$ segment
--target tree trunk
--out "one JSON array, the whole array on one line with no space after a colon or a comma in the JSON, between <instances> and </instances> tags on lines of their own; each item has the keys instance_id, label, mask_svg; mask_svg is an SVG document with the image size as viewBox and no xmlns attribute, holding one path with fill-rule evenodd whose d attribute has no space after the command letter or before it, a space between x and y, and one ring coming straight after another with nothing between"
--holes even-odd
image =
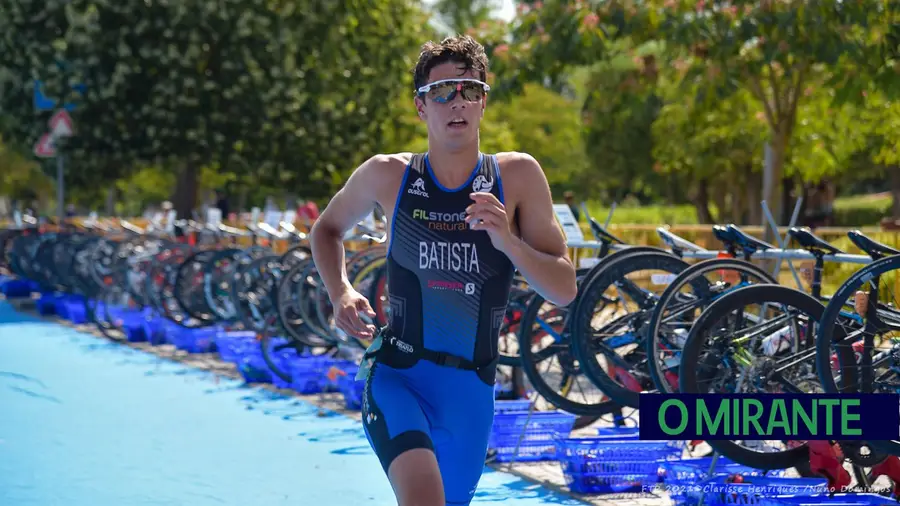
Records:
<instances>
[{"instance_id":1,"label":"tree trunk","mask_svg":"<svg viewBox=\"0 0 900 506\"><path fill-rule=\"evenodd\" d=\"M733 218L728 211L727 200L728 192L729 194L728 185L724 182L720 182L713 186L713 192L711 198L717 209L715 216L720 221L726 221L733 222Z\"/></svg>"},{"instance_id":2,"label":"tree trunk","mask_svg":"<svg viewBox=\"0 0 900 506\"><path fill-rule=\"evenodd\" d=\"M246 209L247 195L248 191L246 186L241 186L239 193L237 211L238 214L244 213Z\"/></svg>"},{"instance_id":3,"label":"tree trunk","mask_svg":"<svg viewBox=\"0 0 900 506\"><path fill-rule=\"evenodd\" d=\"M677 175L674 173L670 173L668 177L669 181L666 190L666 196L667 204L671 206L677 205L676 198L678 194L679 181Z\"/></svg>"},{"instance_id":4,"label":"tree trunk","mask_svg":"<svg viewBox=\"0 0 900 506\"><path fill-rule=\"evenodd\" d=\"M900 219L900 166L895 166L888 169L892 199L892 207L891 214L893 219Z\"/></svg>"},{"instance_id":5,"label":"tree trunk","mask_svg":"<svg viewBox=\"0 0 900 506\"><path fill-rule=\"evenodd\" d=\"M793 210L795 199L793 193L795 186L793 178L783 178L781 181L782 188L781 203L780 207L781 211L780 215L773 212L773 216L778 220L778 226L787 226L790 221Z\"/></svg>"},{"instance_id":6,"label":"tree trunk","mask_svg":"<svg viewBox=\"0 0 900 506\"><path fill-rule=\"evenodd\" d=\"M806 226L806 212L809 207L810 189L810 185L806 183L802 183L801 196L802 200L799 212L799 216L797 224L799 226Z\"/></svg>"},{"instance_id":7,"label":"tree trunk","mask_svg":"<svg viewBox=\"0 0 900 506\"><path fill-rule=\"evenodd\" d=\"M731 206L731 221L736 224L741 225L747 224L744 214L744 200L746 186L742 185L738 185L732 192L730 202Z\"/></svg>"},{"instance_id":8,"label":"tree trunk","mask_svg":"<svg viewBox=\"0 0 900 506\"><path fill-rule=\"evenodd\" d=\"M116 190L114 186L110 186L107 190L106 200L105 205L105 216L115 216Z\"/></svg>"},{"instance_id":9,"label":"tree trunk","mask_svg":"<svg viewBox=\"0 0 900 506\"><path fill-rule=\"evenodd\" d=\"M763 187L763 200L766 201L772 216L777 219L782 215L783 203L782 201L783 189L782 181L784 172L784 163L787 145L787 134L780 128L774 134L771 144L771 167L764 169L764 175L766 169L770 170L769 178L764 178L767 184ZM766 222L765 218L761 215L763 219L759 221L765 228L765 241L770 242L774 241L774 235L770 227L765 227Z\"/></svg>"},{"instance_id":10,"label":"tree trunk","mask_svg":"<svg viewBox=\"0 0 900 506\"><path fill-rule=\"evenodd\" d=\"M191 219L193 211L196 205L199 179L199 171L196 164L190 162L180 170L176 183L176 187L172 201L174 209L177 210L177 219Z\"/></svg>"},{"instance_id":11,"label":"tree trunk","mask_svg":"<svg viewBox=\"0 0 900 506\"><path fill-rule=\"evenodd\" d=\"M691 200L696 209L698 222L702 224L710 224L714 221L709 208L709 199L708 182L705 180L699 180L697 188Z\"/></svg>"},{"instance_id":12,"label":"tree trunk","mask_svg":"<svg viewBox=\"0 0 900 506\"><path fill-rule=\"evenodd\" d=\"M762 180L754 175L751 167L747 166L745 174L746 192L745 206L746 212L746 224L755 225L763 225L763 220L761 207L762 191Z\"/></svg>"}]
</instances>

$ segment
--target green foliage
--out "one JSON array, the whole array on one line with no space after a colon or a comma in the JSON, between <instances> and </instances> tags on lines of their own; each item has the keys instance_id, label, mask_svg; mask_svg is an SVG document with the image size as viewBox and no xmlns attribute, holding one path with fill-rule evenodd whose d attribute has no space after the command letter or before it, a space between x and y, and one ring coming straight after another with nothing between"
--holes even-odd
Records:
<instances>
[{"instance_id":1,"label":"green foliage","mask_svg":"<svg viewBox=\"0 0 900 506\"><path fill-rule=\"evenodd\" d=\"M753 97L760 107L767 129L762 140L755 134L750 140L770 141L773 149L774 181L780 181L785 173L800 172L816 177L835 172L853 150L853 143L834 147L823 141L821 131L828 116L818 116L800 126L802 149L792 149L797 117L809 95L807 88L839 85L851 91L874 78L896 92L896 83L887 84L885 76L900 68L894 63L899 5L886 0L867 2L790 2L737 0L730 2L670 0L575 2L551 0L519 17L514 33L517 44L516 56L507 58L517 69L506 72L513 79L557 82L574 68L612 59L624 37L634 41L634 48L646 42L665 41L665 61L679 63L679 81L677 90L695 103L689 106L699 114L718 109L727 119L720 103L734 96ZM596 92L614 117L641 118L641 104L614 95L623 91L600 88ZM647 152L647 136L635 135L620 148L637 154ZM711 164L699 161L707 173L723 174L720 165L732 163L727 160ZM687 136L672 140L670 156L689 143ZM830 94L829 102L846 102L853 91ZM779 185L773 185L774 192L764 197L771 203L780 204ZM646 174L646 161L635 161L638 174ZM843 141L841 128L836 128L834 140ZM623 127L623 121L608 120L609 125ZM644 96L660 95L656 90L647 89ZM824 100L815 105L819 111L826 109ZM682 150L696 157L696 150L686 147ZM797 161L784 171L788 159ZM636 132L644 132L638 120ZM721 154L710 153L718 161Z\"/></svg>"},{"instance_id":2,"label":"green foliage","mask_svg":"<svg viewBox=\"0 0 900 506\"><path fill-rule=\"evenodd\" d=\"M891 212L891 198L884 196L860 196L862 197L841 198L836 200L834 207L835 221L836 226L843 227L870 227L877 226L883 218L890 216Z\"/></svg>"},{"instance_id":3,"label":"green foliage","mask_svg":"<svg viewBox=\"0 0 900 506\"><path fill-rule=\"evenodd\" d=\"M584 174L588 166L583 139L579 104L557 93L535 84L529 84L523 88L523 92L506 102L489 103L488 109L493 110L491 120L495 118L504 122L515 140L512 144L497 144L495 151L506 151L517 150L527 152L536 158L542 166L553 188L566 189L578 189L577 178Z\"/></svg>"},{"instance_id":4,"label":"green foliage","mask_svg":"<svg viewBox=\"0 0 900 506\"><path fill-rule=\"evenodd\" d=\"M631 206L618 206L614 209L611 224L632 224L661 226L661 224L672 225L692 225L698 223L696 211L694 207L690 205L662 206L641 206L633 205ZM605 221L611 209L594 202L589 202L588 207L589 214L601 223Z\"/></svg>"},{"instance_id":5,"label":"green foliage","mask_svg":"<svg viewBox=\"0 0 900 506\"><path fill-rule=\"evenodd\" d=\"M22 156L16 149L3 143L4 139L0 138L0 196L6 196L17 200L21 199L29 201L43 195L47 196L53 192L53 182L41 169L39 164Z\"/></svg>"},{"instance_id":6,"label":"green foliage","mask_svg":"<svg viewBox=\"0 0 900 506\"><path fill-rule=\"evenodd\" d=\"M422 35L423 17L418 5L410 0L358 0L338 2L323 0L250 1L244 0L124 1L74 0L69 2L37 0L2 0L0 26L5 82L0 107L23 119L9 134L21 143L30 144L45 128L30 110L31 76L44 78L49 95L64 97L71 81L87 84L87 92L73 115L78 133L64 149L73 158L75 184L96 186L126 175L130 169L146 163L172 167L211 167L238 173L250 170L265 183L276 186L304 186L313 194L327 194L341 181L343 173L383 147L384 125L380 120L391 112L393 99L411 88L405 76ZM65 73L55 62L66 61Z\"/></svg>"},{"instance_id":7,"label":"green foliage","mask_svg":"<svg viewBox=\"0 0 900 506\"><path fill-rule=\"evenodd\" d=\"M555 194L572 189L580 199L626 202L615 217L645 223L727 220L759 223L764 144L773 146L776 179L810 184L826 177L847 189L871 192L900 187L900 179L890 177L900 164L900 3L892 1L658 0L519 0L519 14L512 23L490 17L497 0L439 0L431 6L447 34L432 29L422 4L411 0L182 0L0 0L0 181L0 194L52 193L53 162L31 163L28 151L45 128L50 113L35 113L31 99L33 80L42 79L48 96L79 102L73 115L78 136L61 145L67 161L67 186L74 201L99 208L110 186L132 207L167 199L193 198L219 186L257 206L268 195L319 198L330 196L360 162L377 152L426 151L426 127L414 113L411 73L421 42L464 31L482 41L491 60L488 82L493 86L481 134L483 152L527 151L542 164ZM872 224L886 212L884 205L837 206L838 224ZM644 213L635 206L663 201L669 204ZM71 83L86 83L86 96L72 94ZM781 185L764 198L774 204Z\"/></svg>"},{"instance_id":8,"label":"green foliage","mask_svg":"<svg viewBox=\"0 0 900 506\"><path fill-rule=\"evenodd\" d=\"M466 33L470 28L491 22L493 11L500 7L500 2L496 0L437 0L433 6L444 26L448 28L451 35Z\"/></svg>"},{"instance_id":9,"label":"green foliage","mask_svg":"<svg viewBox=\"0 0 900 506\"><path fill-rule=\"evenodd\" d=\"M592 169L588 174L593 178L595 190L609 200L619 200L626 195L637 195L645 200L662 196L660 191L665 184L659 174L654 172L653 145L651 127L656 119L662 104L656 88L656 71L654 63L645 67L645 61L654 61L660 49L654 45L635 47L629 40L621 40L602 60L591 66L582 89L585 93L583 112L585 138L584 142ZM582 179L581 184L587 184L588 180Z\"/></svg>"}]
</instances>

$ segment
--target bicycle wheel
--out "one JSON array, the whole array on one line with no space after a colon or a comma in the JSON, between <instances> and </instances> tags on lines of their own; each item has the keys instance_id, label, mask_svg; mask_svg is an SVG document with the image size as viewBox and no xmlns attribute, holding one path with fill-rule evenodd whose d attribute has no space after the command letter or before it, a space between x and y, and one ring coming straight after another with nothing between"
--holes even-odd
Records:
<instances>
[{"instance_id":1,"label":"bicycle wheel","mask_svg":"<svg viewBox=\"0 0 900 506\"><path fill-rule=\"evenodd\" d=\"M639 392L656 390L647 367L647 326L658 298L654 290L659 290L688 267L687 263L671 254L656 252L645 252L625 256L610 261L584 288L572 328L572 349L584 374L618 405L639 408Z\"/></svg>"},{"instance_id":2,"label":"bicycle wheel","mask_svg":"<svg viewBox=\"0 0 900 506\"><path fill-rule=\"evenodd\" d=\"M816 372L814 359L816 327L824 311L824 306L814 298L801 291L777 285L753 285L736 290L718 299L694 322L682 351L679 380L679 387L682 393L814 393L823 391ZM809 452L805 441L765 441L717 440L706 442L723 455L741 464L764 470L784 469L809 464Z\"/></svg>"},{"instance_id":3,"label":"bicycle wheel","mask_svg":"<svg viewBox=\"0 0 900 506\"><path fill-rule=\"evenodd\" d=\"M311 347L327 347L332 346L331 342L326 340L314 332L304 317L299 306L312 304L310 300L304 296L303 287L308 269L308 265L312 263L311 258L297 265L282 277L276 289L277 293L275 299L277 306L277 314L281 325L290 337Z\"/></svg>"},{"instance_id":4,"label":"bicycle wheel","mask_svg":"<svg viewBox=\"0 0 900 506\"><path fill-rule=\"evenodd\" d=\"M656 304L648 325L647 353L649 373L658 391L670 393L678 390L678 371L680 352L693 321L715 300L742 287L760 283L777 284L776 280L762 268L745 261L734 259L711 259L692 265L679 274L663 292Z\"/></svg>"},{"instance_id":5,"label":"bicycle wheel","mask_svg":"<svg viewBox=\"0 0 900 506\"><path fill-rule=\"evenodd\" d=\"M900 366L900 312L894 288L900 281L900 254L878 260L862 268L853 275L834 293L820 320L820 331L817 343L816 358L821 382L828 393L854 392L871 393L900 393L900 375L896 372ZM900 457L900 440L868 441L875 450Z\"/></svg>"},{"instance_id":6,"label":"bicycle wheel","mask_svg":"<svg viewBox=\"0 0 900 506\"><path fill-rule=\"evenodd\" d=\"M519 337L519 348L521 356L521 367L533 389L550 404L570 413L578 415L599 416L610 413L618 408L603 392L584 376L582 369L576 361L571 351L570 314L567 307L560 307L545 301L542 296L535 294L529 303L523 316Z\"/></svg>"}]
</instances>

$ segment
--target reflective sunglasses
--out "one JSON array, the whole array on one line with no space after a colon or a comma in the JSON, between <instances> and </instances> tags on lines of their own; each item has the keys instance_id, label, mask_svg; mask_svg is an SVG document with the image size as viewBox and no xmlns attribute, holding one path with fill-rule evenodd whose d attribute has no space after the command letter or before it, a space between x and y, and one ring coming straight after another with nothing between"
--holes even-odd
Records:
<instances>
[{"instance_id":1,"label":"reflective sunglasses","mask_svg":"<svg viewBox=\"0 0 900 506\"><path fill-rule=\"evenodd\" d=\"M490 89L490 85L475 79L446 79L427 84L417 89L420 96L425 96L434 102L443 104L453 101L459 92L465 101L474 102L480 101Z\"/></svg>"}]
</instances>

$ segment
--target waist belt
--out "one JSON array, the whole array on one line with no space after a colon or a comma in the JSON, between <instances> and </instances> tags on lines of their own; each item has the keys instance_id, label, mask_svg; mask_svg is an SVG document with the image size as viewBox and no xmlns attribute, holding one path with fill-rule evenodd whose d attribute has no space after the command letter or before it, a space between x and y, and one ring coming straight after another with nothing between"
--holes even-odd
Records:
<instances>
[{"instance_id":1,"label":"waist belt","mask_svg":"<svg viewBox=\"0 0 900 506\"><path fill-rule=\"evenodd\" d=\"M483 369L490 367L499 360L495 358L486 363L478 364L465 358L444 352L429 350L424 348L416 349L411 345L387 334L384 327L378 334L369 349L365 352L363 360L374 358L382 351L385 346L389 346L402 353L407 354L417 359L423 359L441 366L473 371L477 372Z\"/></svg>"}]
</instances>

